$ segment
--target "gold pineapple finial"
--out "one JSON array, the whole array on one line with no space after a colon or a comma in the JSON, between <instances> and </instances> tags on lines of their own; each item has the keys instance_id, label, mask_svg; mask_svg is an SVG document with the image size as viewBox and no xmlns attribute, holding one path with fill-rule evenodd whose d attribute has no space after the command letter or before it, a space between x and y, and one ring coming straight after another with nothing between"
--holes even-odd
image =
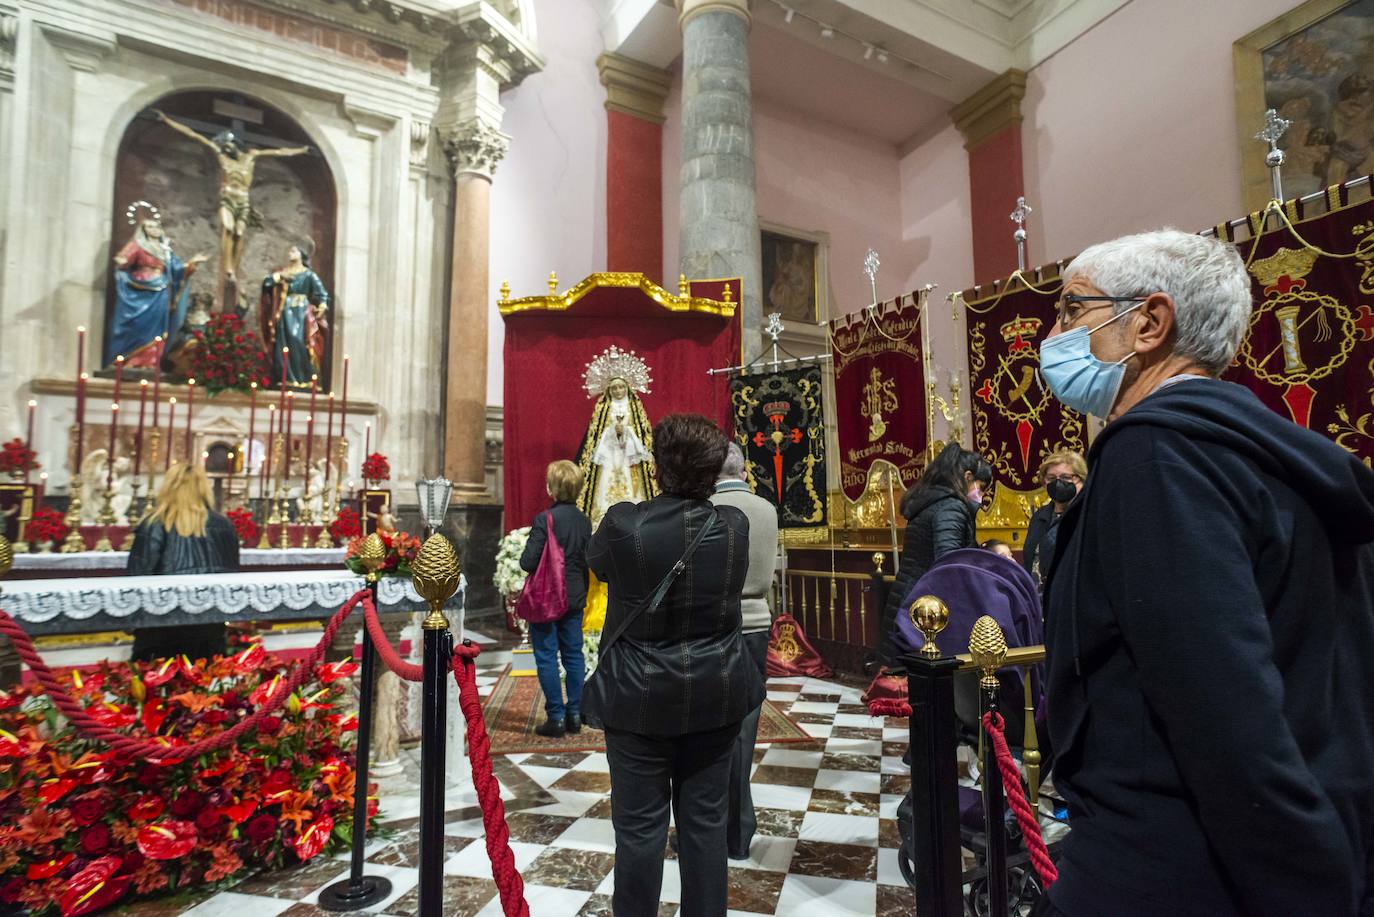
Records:
<instances>
[{"instance_id":1,"label":"gold pineapple finial","mask_svg":"<svg viewBox=\"0 0 1374 917\"><path fill-rule=\"evenodd\" d=\"M11 570L13 563L13 552L11 544L7 538L2 534L0 534L0 577L4 576Z\"/></svg>"},{"instance_id":2,"label":"gold pineapple finial","mask_svg":"<svg viewBox=\"0 0 1374 917\"><path fill-rule=\"evenodd\" d=\"M986 690L996 690L999 684L996 674L1006 656L1008 647L1002 629L993 618L985 615L977 619L970 634L969 651L975 663L984 672L979 685Z\"/></svg>"},{"instance_id":3,"label":"gold pineapple finial","mask_svg":"<svg viewBox=\"0 0 1374 917\"><path fill-rule=\"evenodd\" d=\"M421 597L428 603L430 610L422 625L425 630L448 629L449 623L442 611L444 603L457 591L461 570L459 560L450 542L443 536L436 533L425 541L411 567L413 585Z\"/></svg>"},{"instance_id":4,"label":"gold pineapple finial","mask_svg":"<svg viewBox=\"0 0 1374 917\"><path fill-rule=\"evenodd\" d=\"M925 595L917 598L909 607L909 617L912 622L924 636L924 643L920 651L921 655L927 658L940 658L940 652L935 642L935 637L947 626L950 614L947 605L937 597L932 595Z\"/></svg>"},{"instance_id":5,"label":"gold pineapple finial","mask_svg":"<svg viewBox=\"0 0 1374 917\"><path fill-rule=\"evenodd\" d=\"M883 552L875 552L870 556L876 573L882 574L886 556Z\"/></svg>"},{"instance_id":6,"label":"gold pineapple finial","mask_svg":"<svg viewBox=\"0 0 1374 917\"><path fill-rule=\"evenodd\" d=\"M549 295L552 297L557 295L557 283L558 283L556 271L551 271L549 275L548 282Z\"/></svg>"},{"instance_id":7,"label":"gold pineapple finial","mask_svg":"<svg viewBox=\"0 0 1374 917\"><path fill-rule=\"evenodd\" d=\"M499 304L503 305L509 303L511 290L509 281L503 281L499 289L500 291L500 297Z\"/></svg>"},{"instance_id":8,"label":"gold pineapple finial","mask_svg":"<svg viewBox=\"0 0 1374 917\"><path fill-rule=\"evenodd\" d=\"M357 556L360 562L367 571L366 578L369 583L377 582L378 576L377 571L385 561L386 550L383 542L378 533L374 532L367 536L362 545Z\"/></svg>"}]
</instances>

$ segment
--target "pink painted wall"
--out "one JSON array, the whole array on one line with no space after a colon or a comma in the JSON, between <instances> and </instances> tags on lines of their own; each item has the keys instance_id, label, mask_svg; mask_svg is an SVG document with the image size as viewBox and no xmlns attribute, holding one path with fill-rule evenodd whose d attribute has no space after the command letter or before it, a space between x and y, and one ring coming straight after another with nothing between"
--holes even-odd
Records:
<instances>
[{"instance_id":1,"label":"pink painted wall","mask_svg":"<svg viewBox=\"0 0 1374 917\"><path fill-rule=\"evenodd\" d=\"M540 48L546 67L500 97L506 110L501 129L512 137L509 152L495 172L491 197L490 307L488 347L488 404L502 403L504 326L495 305L503 279L510 281L513 297L545 293L549 271L557 271L561 290L606 266L606 165L607 115L595 61L604 46L599 30L600 13L594 0L536 0L535 9Z\"/></svg>"},{"instance_id":2,"label":"pink painted wall","mask_svg":"<svg viewBox=\"0 0 1374 917\"><path fill-rule=\"evenodd\" d=\"M1242 214L1239 144L1235 121L1232 42L1295 6L1297 0L1256 0L1200 4L1192 0L1138 0L1128 4L1030 72L1023 108L1026 194L1036 211L1027 223L1032 264L1070 256L1089 244L1123 234L1168 225L1193 231Z\"/></svg>"}]
</instances>

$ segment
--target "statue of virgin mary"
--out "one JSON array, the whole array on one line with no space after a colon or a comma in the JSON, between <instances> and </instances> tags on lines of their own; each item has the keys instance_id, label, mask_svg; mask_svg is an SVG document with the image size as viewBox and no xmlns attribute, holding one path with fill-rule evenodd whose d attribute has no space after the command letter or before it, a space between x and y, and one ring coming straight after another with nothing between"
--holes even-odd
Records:
<instances>
[{"instance_id":1,"label":"statue of virgin mary","mask_svg":"<svg viewBox=\"0 0 1374 917\"><path fill-rule=\"evenodd\" d=\"M136 227L132 239L114 256L115 306L111 325L105 341L103 366L113 364L118 354L126 357L126 368L157 368L156 336L167 339L179 330L186 316L190 276L208 257L201 253L184 262L178 257L165 233L157 209L145 201L137 201L127 209L128 222Z\"/></svg>"},{"instance_id":2,"label":"statue of virgin mary","mask_svg":"<svg viewBox=\"0 0 1374 917\"><path fill-rule=\"evenodd\" d=\"M591 419L578 454L578 463L584 475L583 489L579 498L579 506L596 527L610 506L622 502L642 502L657 494L652 468L652 428L638 395L649 392L650 372L645 363L632 352L626 352L613 345L586 365L584 384L589 396L597 399Z\"/></svg>"}]
</instances>

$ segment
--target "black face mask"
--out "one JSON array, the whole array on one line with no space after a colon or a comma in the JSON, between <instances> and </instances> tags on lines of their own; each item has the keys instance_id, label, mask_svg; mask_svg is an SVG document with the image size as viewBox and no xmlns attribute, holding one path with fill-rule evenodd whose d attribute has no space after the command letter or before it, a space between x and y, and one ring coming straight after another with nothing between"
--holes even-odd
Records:
<instances>
[{"instance_id":1,"label":"black face mask","mask_svg":"<svg viewBox=\"0 0 1374 917\"><path fill-rule=\"evenodd\" d=\"M1055 479L1049 482L1046 487L1049 496L1056 504L1065 504L1071 501L1077 494L1077 487L1072 482Z\"/></svg>"}]
</instances>

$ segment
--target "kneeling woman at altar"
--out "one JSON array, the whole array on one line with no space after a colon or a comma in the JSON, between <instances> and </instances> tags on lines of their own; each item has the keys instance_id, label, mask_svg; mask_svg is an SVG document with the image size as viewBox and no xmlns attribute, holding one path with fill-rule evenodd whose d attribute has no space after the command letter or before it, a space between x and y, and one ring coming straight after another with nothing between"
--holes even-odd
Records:
<instances>
[{"instance_id":1,"label":"kneeling woman at altar","mask_svg":"<svg viewBox=\"0 0 1374 917\"><path fill-rule=\"evenodd\" d=\"M260 307L260 319L263 340L274 343L271 351L272 379L279 382L284 371L287 384L299 387L310 387L312 375L320 373L325 355L329 295L319 276L310 268L310 253L296 244L287 249L287 264L264 279Z\"/></svg>"},{"instance_id":2,"label":"kneeling woman at altar","mask_svg":"<svg viewBox=\"0 0 1374 917\"><path fill-rule=\"evenodd\" d=\"M168 336L177 331L185 319L190 277L207 256L199 253L185 263L175 254L158 218L150 217L139 220L135 234L114 258L115 308L104 350L104 365L113 364L118 355L125 355L127 368L154 368L157 361L156 336Z\"/></svg>"},{"instance_id":3,"label":"kneeling woman at altar","mask_svg":"<svg viewBox=\"0 0 1374 917\"><path fill-rule=\"evenodd\" d=\"M237 572L239 565L239 540L232 523L224 516L212 509L212 491L206 472L198 465L178 462L166 474L158 494L156 510L137 528L126 571L131 575L207 574ZM226 652L224 623L214 623L139 629L135 630L133 660L144 661L184 654L193 659L206 658Z\"/></svg>"}]
</instances>

